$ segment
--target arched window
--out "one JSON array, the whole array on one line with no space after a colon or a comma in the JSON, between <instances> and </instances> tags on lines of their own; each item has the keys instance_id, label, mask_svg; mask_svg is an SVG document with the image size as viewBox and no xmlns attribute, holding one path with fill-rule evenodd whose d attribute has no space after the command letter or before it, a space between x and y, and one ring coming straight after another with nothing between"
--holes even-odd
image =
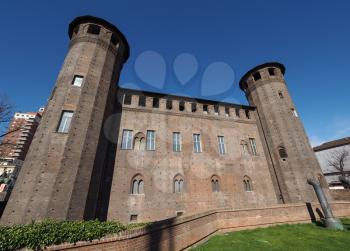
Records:
<instances>
[{"instance_id":1,"label":"arched window","mask_svg":"<svg viewBox=\"0 0 350 251\"><path fill-rule=\"evenodd\" d=\"M145 135L141 132L139 132L135 135L134 140L134 150L145 150Z\"/></svg>"},{"instance_id":2,"label":"arched window","mask_svg":"<svg viewBox=\"0 0 350 251\"><path fill-rule=\"evenodd\" d=\"M288 156L288 155L285 148L282 146L280 146L278 150L280 158L284 159L289 157Z\"/></svg>"},{"instance_id":3,"label":"arched window","mask_svg":"<svg viewBox=\"0 0 350 251\"><path fill-rule=\"evenodd\" d=\"M142 177L139 173L138 175L135 175L132 180L131 185L131 194L143 194L144 192L144 182Z\"/></svg>"},{"instance_id":4,"label":"arched window","mask_svg":"<svg viewBox=\"0 0 350 251\"><path fill-rule=\"evenodd\" d=\"M176 175L173 181L174 193L183 193L184 191L184 179L181 175L177 174L179 175Z\"/></svg>"},{"instance_id":5,"label":"arched window","mask_svg":"<svg viewBox=\"0 0 350 251\"><path fill-rule=\"evenodd\" d=\"M219 178L215 175L211 177L211 181L212 189L213 192L218 192L220 191Z\"/></svg>"},{"instance_id":6,"label":"arched window","mask_svg":"<svg viewBox=\"0 0 350 251\"><path fill-rule=\"evenodd\" d=\"M247 176L244 176L243 180L244 188L245 191L252 191L251 179Z\"/></svg>"}]
</instances>

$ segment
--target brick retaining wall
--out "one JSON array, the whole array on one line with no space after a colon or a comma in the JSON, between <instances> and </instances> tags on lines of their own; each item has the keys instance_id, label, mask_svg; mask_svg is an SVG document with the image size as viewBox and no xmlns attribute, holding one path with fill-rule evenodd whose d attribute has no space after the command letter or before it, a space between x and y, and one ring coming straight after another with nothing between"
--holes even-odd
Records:
<instances>
[{"instance_id":1,"label":"brick retaining wall","mask_svg":"<svg viewBox=\"0 0 350 251\"><path fill-rule=\"evenodd\" d=\"M340 189L338 190L329 190L330 194L334 201L335 200L345 200L350 201L350 190L348 189Z\"/></svg>"},{"instance_id":2,"label":"brick retaining wall","mask_svg":"<svg viewBox=\"0 0 350 251\"><path fill-rule=\"evenodd\" d=\"M86 251L95 250L113 250L117 251L122 250L182 250L207 239L216 232L225 232L251 228L261 227L278 224L310 222L311 217L320 218L317 212L320 208L318 203L313 203L308 210L306 204L298 204L278 205L264 208L236 210L230 209L212 211L186 217L174 218L152 224L152 225L137 229L131 230L90 242L79 242L76 244L64 244L50 247L46 250L82 250ZM338 217L350 216L350 202L339 201L331 203L334 214Z\"/></svg>"}]
</instances>

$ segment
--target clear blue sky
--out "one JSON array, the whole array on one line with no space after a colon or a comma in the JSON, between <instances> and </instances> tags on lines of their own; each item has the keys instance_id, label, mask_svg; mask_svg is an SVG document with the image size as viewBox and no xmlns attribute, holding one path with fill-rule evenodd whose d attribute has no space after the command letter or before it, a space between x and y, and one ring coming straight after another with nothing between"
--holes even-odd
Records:
<instances>
[{"instance_id":1,"label":"clear blue sky","mask_svg":"<svg viewBox=\"0 0 350 251\"><path fill-rule=\"evenodd\" d=\"M68 42L67 29L69 22L76 16L89 14L104 18L119 27L128 39L131 49L131 56L123 70L120 82L122 86L131 87L135 86L141 89L166 92L246 104L245 98L237 86L241 76L252 67L268 61L279 61L286 66L286 79L289 89L308 134L313 144L350 135L349 93L350 89L350 1L229 1L105 1L12 1L1 2L0 14L1 28L0 55L0 92L8 96L20 111L33 111L44 105L52 89L67 51ZM183 85L172 69L175 58L182 52L195 56L198 63L198 69L192 79ZM159 56L163 57L166 68L159 64ZM143 82L153 77L158 84ZM205 69L213 63L211 70L205 74ZM205 77L206 83L203 90L203 75L210 75ZM152 59L149 64L143 63L147 58ZM232 84L227 84L233 78Z\"/></svg>"}]
</instances>

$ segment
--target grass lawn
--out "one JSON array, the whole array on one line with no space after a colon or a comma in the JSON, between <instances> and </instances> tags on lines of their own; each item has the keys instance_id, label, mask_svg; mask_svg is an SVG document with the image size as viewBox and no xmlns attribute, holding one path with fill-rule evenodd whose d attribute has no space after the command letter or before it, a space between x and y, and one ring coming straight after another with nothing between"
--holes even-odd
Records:
<instances>
[{"instance_id":1,"label":"grass lawn","mask_svg":"<svg viewBox=\"0 0 350 251\"><path fill-rule=\"evenodd\" d=\"M335 251L342 250L340 251L350 250L350 219L342 219L342 221L346 230L344 231L328 230L324 227L313 224L306 224L284 225L275 226L251 230L246 230L217 235L209 239L209 241L198 247L190 250L200 251L215 250L221 251L230 250L240 251L271 250L288 250L317 251L328 250Z\"/></svg>"}]
</instances>

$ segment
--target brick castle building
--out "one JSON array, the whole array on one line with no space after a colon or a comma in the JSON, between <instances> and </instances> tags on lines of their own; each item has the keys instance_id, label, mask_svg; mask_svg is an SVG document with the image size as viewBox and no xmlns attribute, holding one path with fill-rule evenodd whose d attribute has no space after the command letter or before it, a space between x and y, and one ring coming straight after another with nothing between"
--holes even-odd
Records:
<instances>
[{"instance_id":1,"label":"brick castle building","mask_svg":"<svg viewBox=\"0 0 350 251\"><path fill-rule=\"evenodd\" d=\"M58 219L106 219L127 222L139 222L154 221L186 214L192 214L218 208L258 208L277 204L315 201L313 189L305 183L308 177L323 179L320 168L288 91L284 78L285 68L281 63L267 63L256 67L245 74L240 81L240 88L244 91L249 102L249 106L146 92L119 88L116 84L123 64L129 57L129 46L125 37L115 26L100 18L85 16L74 19L69 26L70 43L68 52L44 114L1 221L5 224L29 222L33 219L53 218Z\"/></svg>"}]
</instances>

